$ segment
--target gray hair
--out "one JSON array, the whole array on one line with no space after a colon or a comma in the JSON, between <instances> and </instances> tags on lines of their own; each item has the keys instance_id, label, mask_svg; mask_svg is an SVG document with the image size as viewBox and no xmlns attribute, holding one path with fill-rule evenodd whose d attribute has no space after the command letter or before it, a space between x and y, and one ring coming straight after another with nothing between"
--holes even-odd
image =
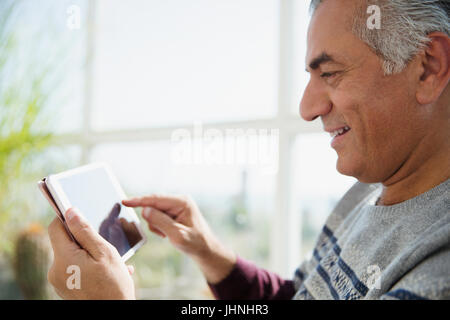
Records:
<instances>
[{"instance_id":1,"label":"gray hair","mask_svg":"<svg viewBox=\"0 0 450 320\"><path fill-rule=\"evenodd\" d=\"M356 36L367 44L379 57L383 59L383 68L386 75L394 74L400 72L407 66L411 59L427 46L430 40L428 36L431 32L442 32L446 34L450 37L450 0L372 0L371 3L379 6L381 10L381 29L369 29L366 23L368 16L366 9L368 4L368 0L363 0L355 15L353 20L352 31ZM313 14L317 8L324 0L311 0L310 10Z\"/></svg>"}]
</instances>

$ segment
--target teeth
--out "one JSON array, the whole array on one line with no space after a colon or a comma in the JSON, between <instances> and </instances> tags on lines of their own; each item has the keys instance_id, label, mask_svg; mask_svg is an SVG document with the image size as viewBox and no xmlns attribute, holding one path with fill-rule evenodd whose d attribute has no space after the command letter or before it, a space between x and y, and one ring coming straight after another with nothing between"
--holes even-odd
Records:
<instances>
[{"instance_id":1,"label":"teeth","mask_svg":"<svg viewBox=\"0 0 450 320\"><path fill-rule=\"evenodd\" d=\"M337 136L338 135L340 135L349 130L351 129L347 126L345 126L345 127L330 133L331 137L333 138Z\"/></svg>"}]
</instances>

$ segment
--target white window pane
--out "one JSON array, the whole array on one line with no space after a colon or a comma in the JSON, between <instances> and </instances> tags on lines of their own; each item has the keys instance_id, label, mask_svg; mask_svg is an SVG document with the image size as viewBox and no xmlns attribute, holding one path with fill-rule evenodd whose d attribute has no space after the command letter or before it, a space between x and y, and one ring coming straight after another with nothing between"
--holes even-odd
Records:
<instances>
[{"instance_id":1,"label":"white window pane","mask_svg":"<svg viewBox=\"0 0 450 320\"><path fill-rule=\"evenodd\" d=\"M331 137L326 133L298 135L294 147L294 183L296 212L301 216L301 229L298 233L302 235L301 244L301 251L300 255L303 259L312 250L318 235L326 219L329 215L336 204L348 189L356 182L356 178L341 175L336 169L337 154L330 146Z\"/></svg>"},{"instance_id":2,"label":"white window pane","mask_svg":"<svg viewBox=\"0 0 450 320\"><path fill-rule=\"evenodd\" d=\"M35 158L33 158L32 165L33 169L41 171L45 176L68 170L81 165L81 158L82 150L81 146L77 145L54 145L49 147Z\"/></svg>"},{"instance_id":3,"label":"white window pane","mask_svg":"<svg viewBox=\"0 0 450 320\"><path fill-rule=\"evenodd\" d=\"M277 87L278 0L163 0L138 0L128 1L98 1L96 12L96 25L94 67L93 125L96 130L170 125L200 121L222 121L272 116L275 112Z\"/></svg>"},{"instance_id":4,"label":"white window pane","mask_svg":"<svg viewBox=\"0 0 450 320\"><path fill-rule=\"evenodd\" d=\"M13 41L11 46L0 47L1 55L6 54L6 64L0 66L0 96L7 96L15 87L18 93L14 95L14 102L23 109L35 99L38 108L43 111L40 123L42 129L60 133L72 132L77 131L81 128L82 106L84 102L84 78L85 36L86 32L85 21L87 10L87 0L70 0L54 1L50 0L36 1L31 0L19 1L10 1L6 0L2 5L15 2L13 13L9 18L11 29L6 28L2 36L13 34ZM68 27L68 21L71 17L71 13L67 10L72 7L77 9L77 14L80 18L78 28L72 29ZM5 39L1 39L2 45L6 43ZM0 107L3 107L2 102L0 97Z\"/></svg>"},{"instance_id":5,"label":"white window pane","mask_svg":"<svg viewBox=\"0 0 450 320\"><path fill-rule=\"evenodd\" d=\"M171 142L163 142L121 143L107 144L96 146L92 151L90 161L105 161L109 163L128 196L141 195L153 193L189 194L194 198L211 227L221 240L242 256L256 262L260 265L267 267L269 260L269 232L270 220L274 211L274 198L275 176L266 174L257 169L240 165L181 165L171 162ZM136 267L139 298L208 298L204 279L196 266L182 254L177 251L168 241L149 234L149 241L133 258L133 263Z\"/></svg>"}]
</instances>

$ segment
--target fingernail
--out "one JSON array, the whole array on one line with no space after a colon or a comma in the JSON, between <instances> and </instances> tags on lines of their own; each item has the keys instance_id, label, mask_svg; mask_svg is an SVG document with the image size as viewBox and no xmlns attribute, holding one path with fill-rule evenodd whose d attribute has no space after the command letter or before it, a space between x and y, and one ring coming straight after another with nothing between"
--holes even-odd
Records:
<instances>
[{"instance_id":1,"label":"fingernail","mask_svg":"<svg viewBox=\"0 0 450 320\"><path fill-rule=\"evenodd\" d=\"M129 205L133 205L136 204L136 198L128 198L130 199L125 199L121 202L124 203L125 205L125 203Z\"/></svg>"},{"instance_id":2,"label":"fingernail","mask_svg":"<svg viewBox=\"0 0 450 320\"><path fill-rule=\"evenodd\" d=\"M149 218L151 212L151 208L150 207L146 207L143 209L143 213L142 214L146 219Z\"/></svg>"}]
</instances>

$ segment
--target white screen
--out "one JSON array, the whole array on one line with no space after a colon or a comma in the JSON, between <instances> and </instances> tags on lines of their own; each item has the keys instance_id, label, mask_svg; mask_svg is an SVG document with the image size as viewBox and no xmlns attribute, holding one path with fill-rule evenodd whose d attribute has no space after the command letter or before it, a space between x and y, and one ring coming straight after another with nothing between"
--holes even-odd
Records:
<instances>
[{"instance_id":1,"label":"white screen","mask_svg":"<svg viewBox=\"0 0 450 320\"><path fill-rule=\"evenodd\" d=\"M121 196L115 188L112 180L105 168L96 168L70 176L58 179L61 188L70 204L71 207L77 207L95 230L96 230L108 241L113 244L122 256L127 252L137 243L143 239L138 229L138 222L131 208L124 207L121 203Z\"/></svg>"}]
</instances>

